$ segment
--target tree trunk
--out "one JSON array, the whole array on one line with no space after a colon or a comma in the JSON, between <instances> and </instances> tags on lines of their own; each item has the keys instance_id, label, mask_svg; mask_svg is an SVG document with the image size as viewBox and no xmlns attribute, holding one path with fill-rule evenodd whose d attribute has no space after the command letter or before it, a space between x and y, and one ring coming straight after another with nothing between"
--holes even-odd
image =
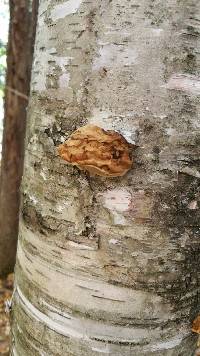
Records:
<instances>
[{"instance_id":1,"label":"tree trunk","mask_svg":"<svg viewBox=\"0 0 200 356\"><path fill-rule=\"evenodd\" d=\"M16 249L18 232L20 185L23 168L24 146L24 140L26 121L26 112L28 100L33 50L33 44L35 35L37 8L37 4L38 0L33 0L32 12L30 9L30 0L10 0L10 19L9 36L7 52L7 73L5 95L5 113L3 137L1 170L0 185L0 275L5 275L14 269L16 254Z\"/></svg>"},{"instance_id":2,"label":"tree trunk","mask_svg":"<svg viewBox=\"0 0 200 356\"><path fill-rule=\"evenodd\" d=\"M200 9L196 0L176 1L125 0L65 1L46 0L40 3L35 58L32 76L32 90L29 114L20 227L13 308L12 353L19 356L54 355L94 356L107 354L115 356L122 355L190 356L194 354L196 337L191 331L191 322L197 314L198 303L197 299L199 262L199 221L200 215L199 186L199 101L200 89L198 71L200 50L199 33ZM112 178L91 176L61 160L57 153L57 146L62 142L76 129L88 123L92 123L101 127L118 131L129 141L139 146L133 151L134 161L132 169L123 177Z\"/></svg>"}]
</instances>

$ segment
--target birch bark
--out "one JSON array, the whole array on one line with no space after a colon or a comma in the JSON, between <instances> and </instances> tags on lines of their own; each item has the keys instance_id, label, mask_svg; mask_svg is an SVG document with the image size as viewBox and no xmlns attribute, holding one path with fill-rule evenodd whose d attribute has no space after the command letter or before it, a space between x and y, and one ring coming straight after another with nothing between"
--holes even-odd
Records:
<instances>
[{"instance_id":1,"label":"birch bark","mask_svg":"<svg viewBox=\"0 0 200 356\"><path fill-rule=\"evenodd\" d=\"M197 1L159 0L105 0L101 1L71 0L65 1L45 0L40 3L32 82L32 92L30 100L20 228L16 272L16 287L13 307L12 354L20 356L47 355L126 355L189 356L194 354L196 338L191 332L191 322L197 314L198 304L199 244L199 177L200 80L198 76L200 53L200 7ZM90 177L74 167L68 166L58 157L56 147L62 142L77 128L88 123L93 123L104 128L117 130L128 140L137 144L133 168L125 177L116 178Z\"/></svg>"}]
</instances>

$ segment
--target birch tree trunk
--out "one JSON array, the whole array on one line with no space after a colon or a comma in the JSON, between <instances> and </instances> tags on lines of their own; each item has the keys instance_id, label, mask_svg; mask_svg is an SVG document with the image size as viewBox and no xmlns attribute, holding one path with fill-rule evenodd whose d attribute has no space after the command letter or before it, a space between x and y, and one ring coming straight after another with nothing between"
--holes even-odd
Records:
<instances>
[{"instance_id":1,"label":"birch tree trunk","mask_svg":"<svg viewBox=\"0 0 200 356\"><path fill-rule=\"evenodd\" d=\"M198 308L199 236L199 208L200 174L199 170L200 82L198 75L200 55L200 6L196 0L168 0L164 1L136 0L71 0L65 1L45 0L40 2L29 114L19 241L18 248L13 309L12 341L12 354L20 356L51 355L93 356L106 354L116 356L120 355L193 356L197 337L191 333L191 322L196 317ZM118 131L130 142L136 143L133 168L122 178L91 177L74 167L66 165L58 156L56 147L76 129L88 123L93 123L101 127Z\"/></svg>"}]
</instances>

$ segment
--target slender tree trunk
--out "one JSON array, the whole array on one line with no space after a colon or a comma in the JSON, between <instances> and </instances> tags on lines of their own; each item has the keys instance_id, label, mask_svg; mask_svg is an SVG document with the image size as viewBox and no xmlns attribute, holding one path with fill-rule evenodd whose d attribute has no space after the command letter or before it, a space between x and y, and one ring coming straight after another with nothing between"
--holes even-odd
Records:
<instances>
[{"instance_id":1,"label":"slender tree trunk","mask_svg":"<svg viewBox=\"0 0 200 356\"><path fill-rule=\"evenodd\" d=\"M199 239L200 203L199 199L200 181L199 163L200 89L198 73L200 56L200 9L196 0L157 0L129 0L63 1L47 0L40 3L34 67L32 77L32 90L29 114L21 216L13 309L12 343L12 353L19 356L52 355L96 356L106 354L116 356L123 355L190 356L194 354L196 338L191 332L191 323L198 310ZM120 178L92 177L74 167L66 165L57 155L57 146L76 129L89 122L101 127L118 131L128 140L137 144L133 167L125 176Z\"/></svg>"},{"instance_id":2,"label":"slender tree trunk","mask_svg":"<svg viewBox=\"0 0 200 356\"><path fill-rule=\"evenodd\" d=\"M35 35L37 8L38 0L33 0L33 6L31 11L31 1L27 0L10 0L10 19L9 36L7 54L7 73L5 95L5 113L3 137L1 170L0 185L0 275L4 275L14 270L16 254L16 249L18 232L20 185L23 168L24 146L24 140L26 121L26 111L28 100L33 49L33 44Z\"/></svg>"}]
</instances>

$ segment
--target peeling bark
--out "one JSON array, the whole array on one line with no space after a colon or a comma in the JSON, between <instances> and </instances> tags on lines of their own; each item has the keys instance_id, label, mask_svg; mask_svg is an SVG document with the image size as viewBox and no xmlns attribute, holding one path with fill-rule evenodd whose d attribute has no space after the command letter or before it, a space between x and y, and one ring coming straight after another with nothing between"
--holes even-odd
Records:
<instances>
[{"instance_id":1,"label":"peeling bark","mask_svg":"<svg viewBox=\"0 0 200 356\"><path fill-rule=\"evenodd\" d=\"M191 331L192 321L198 313L199 263L199 221L200 216L199 149L200 107L198 90L194 90L192 82L198 83L200 43L200 9L196 1L137 1L120 0L107 1L68 1L62 2L46 0L40 4L28 126L21 215L16 274L16 287L13 309L13 355L27 356L44 355L122 355L193 356L196 344L196 337ZM124 176L111 179L104 177L92 177L61 161L57 153L57 147L67 139L78 128L88 123L119 132L130 142L138 146L133 168Z\"/></svg>"}]
</instances>

